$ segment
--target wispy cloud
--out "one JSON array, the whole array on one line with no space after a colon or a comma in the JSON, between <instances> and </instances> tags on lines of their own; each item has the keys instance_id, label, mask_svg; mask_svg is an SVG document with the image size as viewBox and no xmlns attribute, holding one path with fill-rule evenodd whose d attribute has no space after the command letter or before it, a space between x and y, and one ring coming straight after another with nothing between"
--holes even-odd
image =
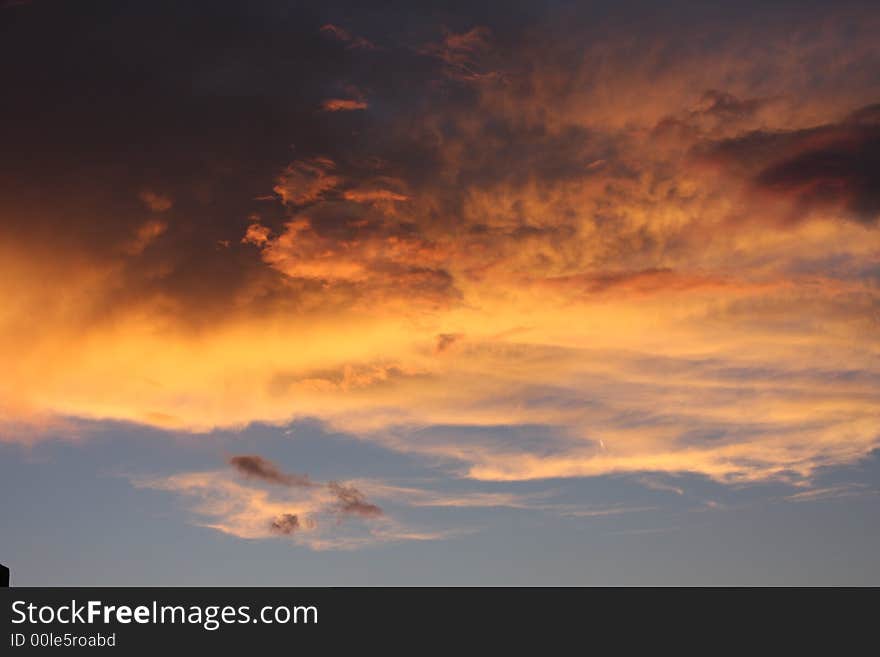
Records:
<instances>
[{"instance_id":1,"label":"wispy cloud","mask_svg":"<svg viewBox=\"0 0 880 657\"><path fill-rule=\"evenodd\" d=\"M646 475L637 478L636 481L643 486L649 489L659 491L670 492L680 496L684 494L684 488L659 478Z\"/></svg>"},{"instance_id":2,"label":"wispy cloud","mask_svg":"<svg viewBox=\"0 0 880 657\"><path fill-rule=\"evenodd\" d=\"M321 33L333 39L346 44L347 48L355 50L362 50L371 51L381 49L375 43L361 36L354 35L348 30L342 27L332 24L326 24L320 28Z\"/></svg>"},{"instance_id":3,"label":"wispy cloud","mask_svg":"<svg viewBox=\"0 0 880 657\"><path fill-rule=\"evenodd\" d=\"M459 81L476 82L496 79L501 76L497 71L487 70L480 65L480 56L490 48L491 32L486 26L476 26L467 31L458 33L445 30L442 39L438 42L426 44L420 49L421 53L438 58L444 65L444 74L448 77Z\"/></svg>"},{"instance_id":4,"label":"wispy cloud","mask_svg":"<svg viewBox=\"0 0 880 657\"><path fill-rule=\"evenodd\" d=\"M312 488L324 486L335 498L333 510L341 516L379 517L383 515L382 509L366 500L364 494L352 485L331 481L324 485L315 483L306 475L300 475L283 472L278 465L258 455L237 455L229 458L228 462L235 471L247 479L253 479L271 484L289 487ZM282 526L299 527L298 519L294 516L283 520Z\"/></svg>"},{"instance_id":5,"label":"wispy cloud","mask_svg":"<svg viewBox=\"0 0 880 657\"><path fill-rule=\"evenodd\" d=\"M229 464L239 473L245 477L286 486L297 486L308 487L314 485L308 476L283 473L276 464L258 455L236 455L228 459Z\"/></svg>"},{"instance_id":6,"label":"wispy cloud","mask_svg":"<svg viewBox=\"0 0 880 657\"><path fill-rule=\"evenodd\" d=\"M810 488L806 490L786 496L785 499L792 502L808 502L865 496L870 495L877 495L878 491L872 489L865 484L847 483L831 486Z\"/></svg>"},{"instance_id":7,"label":"wispy cloud","mask_svg":"<svg viewBox=\"0 0 880 657\"><path fill-rule=\"evenodd\" d=\"M149 190L143 190L138 196L145 206L154 212L165 212L173 207L173 200L168 196Z\"/></svg>"},{"instance_id":8,"label":"wispy cloud","mask_svg":"<svg viewBox=\"0 0 880 657\"><path fill-rule=\"evenodd\" d=\"M658 507L642 506L634 506L613 505L604 507L560 507L557 512L564 516L584 518L593 518L622 515L620 514L641 513L652 511L656 511Z\"/></svg>"},{"instance_id":9,"label":"wispy cloud","mask_svg":"<svg viewBox=\"0 0 880 657\"><path fill-rule=\"evenodd\" d=\"M579 519L596 519L658 511L658 507L629 504L582 504L561 500L557 489L519 493L509 491L443 490L426 485L403 485L379 479L362 479L321 484L299 475L290 476L279 466L262 457L248 455L231 457L229 470L187 472L165 477L130 477L136 487L173 492L187 500L198 524L238 537L252 539L290 538L296 543L315 549L355 549L388 542L442 540L478 531L473 527L436 527L436 519L428 525L416 526L398 519L398 512L409 510L445 509L450 512L478 509L506 508L526 513L546 514ZM369 501L368 496L391 506L391 513Z\"/></svg>"},{"instance_id":10,"label":"wispy cloud","mask_svg":"<svg viewBox=\"0 0 880 657\"><path fill-rule=\"evenodd\" d=\"M451 534L440 532L423 532L406 526L385 514L378 507L367 502L362 493L352 485L335 482L325 485L292 483L276 469L261 464L254 474L245 477L243 482L234 480L230 471L207 471L183 473L166 477L131 479L136 487L173 492L189 502L196 524L234 536L249 539L267 539L275 537L286 537L298 544L315 549L348 549L397 540L426 540ZM247 466L245 472L254 473L254 469ZM259 483L269 483L267 488Z\"/></svg>"}]
</instances>

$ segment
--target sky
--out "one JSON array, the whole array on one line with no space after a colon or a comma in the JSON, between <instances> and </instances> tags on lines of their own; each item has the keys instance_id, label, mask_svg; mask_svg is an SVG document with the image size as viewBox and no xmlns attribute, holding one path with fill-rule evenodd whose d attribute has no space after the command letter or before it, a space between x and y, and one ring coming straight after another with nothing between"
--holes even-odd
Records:
<instances>
[{"instance_id":1,"label":"sky","mask_svg":"<svg viewBox=\"0 0 880 657\"><path fill-rule=\"evenodd\" d=\"M525 585L880 584L880 122L880 8L868 2L386 2L5 0L0 11L0 556L18 585Z\"/></svg>"}]
</instances>

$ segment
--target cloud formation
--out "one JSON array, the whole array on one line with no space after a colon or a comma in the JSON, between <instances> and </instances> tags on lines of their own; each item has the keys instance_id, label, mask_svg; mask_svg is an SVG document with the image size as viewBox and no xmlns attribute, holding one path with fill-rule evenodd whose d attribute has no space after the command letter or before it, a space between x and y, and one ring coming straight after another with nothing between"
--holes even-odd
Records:
<instances>
[{"instance_id":1,"label":"cloud formation","mask_svg":"<svg viewBox=\"0 0 880 657\"><path fill-rule=\"evenodd\" d=\"M290 535L300 527L298 516L294 514L285 513L271 520L270 528L273 532L284 535Z\"/></svg>"},{"instance_id":2,"label":"cloud formation","mask_svg":"<svg viewBox=\"0 0 880 657\"><path fill-rule=\"evenodd\" d=\"M321 33L335 40L345 43L347 48L358 50L365 50L369 51L378 49L378 46L369 40L361 36L354 35L347 30L339 26L332 24L325 24L320 29Z\"/></svg>"},{"instance_id":3,"label":"cloud formation","mask_svg":"<svg viewBox=\"0 0 880 657\"><path fill-rule=\"evenodd\" d=\"M874 224L880 214L877 173L880 160L880 105L869 105L853 112L840 121L798 130L757 130L713 144L708 150L708 158L750 176L755 189L791 200L791 220L804 220L819 212L829 213L848 219Z\"/></svg>"},{"instance_id":4,"label":"cloud formation","mask_svg":"<svg viewBox=\"0 0 880 657\"><path fill-rule=\"evenodd\" d=\"M385 480L366 479L343 483L330 482L325 486L300 487L283 485L259 486L258 480L250 479L244 484L229 477L228 471L183 472L169 477L132 479L136 487L175 493L188 503L194 523L236 537L250 539L285 538L313 550L354 549L390 542L444 540L474 532L478 528L465 526L426 529L401 518L411 516L413 511L429 512L434 526L443 523L432 517L440 510L453 513L473 509L510 509L526 513L549 514L582 522L591 522L655 510L654 506L629 505L617 503L583 505L560 499L558 491L550 490L528 493L516 493L508 491L442 490L411 482L405 486ZM390 505L393 510L390 514L366 501L366 493Z\"/></svg>"},{"instance_id":5,"label":"cloud formation","mask_svg":"<svg viewBox=\"0 0 880 657\"><path fill-rule=\"evenodd\" d=\"M151 190L144 190L139 195L139 197L146 207L147 207L154 212L164 212L172 208L173 202L170 197L157 193Z\"/></svg>"},{"instance_id":6,"label":"cloud formation","mask_svg":"<svg viewBox=\"0 0 880 657\"><path fill-rule=\"evenodd\" d=\"M257 455L237 455L229 458L228 462L234 469L246 478L251 478L279 485L308 487L313 485L308 476L288 474L283 472L273 463Z\"/></svg>"},{"instance_id":7,"label":"cloud formation","mask_svg":"<svg viewBox=\"0 0 880 657\"><path fill-rule=\"evenodd\" d=\"M277 183L273 189L283 203L296 206L314 203L339 184L340 179L333 173L336 167L335 163L330 159L325 157L317 157L312 159L296 161L287 166L283 172L279 175Z\"/></svg>"},{"instance_id":8,"label":"cloud formation","mask_svg":"<svg viewBox=\"0 0 880 657\"><path fill-rule=\"evenodd\" d=\"M368 502L360 489L361 482L331 482L327 485L280 485L272 479L268 488L259 485L260 480L252 478L237 482L228 471L203 471L182 473L166 477L133 479L136 487L176 493L188 502L196 524L233 536L249 539L288 538L297 544L317 550L334 549L353 549L387 542L441 540L461 533L461 529L428 530L414 527L386 514L377 506ZM388 494L385 487L363 482L374 492L388 499L396 499L397 493Z\"/></svg>"},{"instance_id":9,"label":"cloud formation","mask_svg":"<svg viewBox=\"0 0 880 657\"><path fill-rule=\"evenodd\" d=\"M322 101L322 106L323 110L331 112L346 111L363 110L368 108L368 104L366 101L359 99L347 99L333 98Z\"/></svg>"},{"instance_id":10,"label":"cloud formation","mask_svg":"<svg viewBox=\"0 0 880 657\"><path fill-rule=\"evenodd\" d=\"M366 517L382 516L383 512L379 507L366 501L363 493L351 486L345 486L334 481L328 482L328 488L337 496L337 511L342 515L354 515Z\"/></svg>"},{"instance_id":11,"label":"cloud formation","mask_svg":"<svg viewBox=\"0 0 880 657\"><path fill-rule=\"evenodd\" d=\"M105 109L78 105L63 85L42 84L32 99L14 96L3 110L13 118L47 107L46 136L0 126L12 162L0 175L0 351L5 441L77 418L124 420L187 433L312 417L390 450L411 454L454 476L497 481L635 473L696 473L722 482L807 481L821 468L855 462L880 447L878 340L878 67L876 10L854 7L848 12L725 9L721 18L694 10L683 23L546 7L538 17L505 12L489 25L459 21L455 30L383 16L382 43L406 43L382 50L334 24L291 19L229 60L208 61L186 41L174 42L175 65L136 86L111 64L73 59L69 78L86 86L98 77L118 91ZM307 519L316 513L379 521L352 484L295 486L293 476L254 457L240 456L234 471L292 497L281 501L226 474L183 478L167 484L203 500L208 520L239 536L265 536L277 523L294 537L308 535ZM55 75L22 36L4 45L10 85ZM365 102L338 89L368 89L370 111L314 111L324 102ZM156 59L132 48L127 72Z\"/></svg>"},{"instance_id":12,"label":"cloud formation","mask_svg":"<svg viewBox=\"0 0 880 657\"><path fill-rule=\"evenodd\" d=\"M258 455L237 455L229 458L228 462L234 470L247 479L252 479L271 484L288 487L311 488L322 486L315 483L306 475L296 475L283 472L276 464ZM383 515L382 508L368 502L364 494L352 485L347 485L334 481L326 483L326 489L335 497L334 512L342 516L378 517ZM292 515L293 521L285 514L286 520L280 524L291 529L283 533L291 533L299 524L297 517ZM272 520L274 529L276 520Z\"/></svg>"}]
</instances>

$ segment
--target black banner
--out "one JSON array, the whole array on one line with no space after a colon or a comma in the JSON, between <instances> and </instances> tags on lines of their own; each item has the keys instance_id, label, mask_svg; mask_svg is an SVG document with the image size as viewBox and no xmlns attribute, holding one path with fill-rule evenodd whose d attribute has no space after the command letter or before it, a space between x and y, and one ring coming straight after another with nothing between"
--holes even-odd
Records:
<instances>
[{"instance_id":1,"label":"black banner","mask_svg":"<svg viewBox=\"0 0 880 657\"><path fill-rule=\"evenodd\" d=\"M878 600L878 589L693 589L387 588L383 589L275 588L12 588L0 590L3 623L2 654L12 655L38 650L109 652L126 655L172 651L249 651L257 647L275 647L289 654L305 649L334 650L358 645L362 650L419 653L441 647L467 653L475 641L498 648L530 646L542 654L559 652L564 646L581 646L576 652L591 652L595 642L613 641L618 648L649 648L693 646L755 648L771 642L790 650L796 644L826 641L837 651L871 638Z\"/></svg>"}]
</instances>

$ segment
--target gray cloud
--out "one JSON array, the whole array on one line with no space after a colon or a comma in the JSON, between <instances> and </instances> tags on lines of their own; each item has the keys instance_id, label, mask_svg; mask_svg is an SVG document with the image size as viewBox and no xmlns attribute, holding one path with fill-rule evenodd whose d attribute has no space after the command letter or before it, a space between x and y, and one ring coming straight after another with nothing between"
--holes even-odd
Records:
<instances>
[{"instance_id":1,"label":"gray cloud","mask_svg":"<svg viewBox=\"0 0 880 657\"><path fill-rule=\"evenodd\" d=\"M366 517L376 517L384 514L381 508L368 502L363 493L351 486L345 486L334 481L328 482L328 487L337 497L337 502L336 511L341 515L354 515Z\"/></svg>"},{"instance_id":2,"label":"gray cloud","mask_svg":"<svg viewBox=\"0 0 880 657\"><path fill-rule=\"evenodd\" d=\"M839 208L846 217L864 223L872 223L880 217L880 103L856 110L840 121L800 130L755 130L744 135L714 143L706 152L708 159L747 176L756 189L789 199L798 209Z\"/></svg>"},{"instance_id":3,"label":"gray cloud","mask_svg":"<svg viewBox=\"0 0 880 657\"><path fill-rule=\"evenodd\" d=\"M266 482L285 486L310 487L314 485L307 475L301 475L285 473L272 462L257 455L239 455L228 458L228 463L240 474L246 478L262 480Z\"/></svg>"},{"instance_id":4,"label":"gray cloud","mask_svg":"<svg viewBox=\"0 0 880 657\"><path fill-rule=\"evenodd\" d=\"M237 455L229 458L228 463L240 474L246 478L288 487L316 487L320 485L312 481L308 476L287 473L274 463L258 455ZM333 511L341 516L377 517L384 515L381 508L367 501L365 496L358 488L331 480L326 486L336 499ZM299 526L299 520L296 515L284 514L275 518L271 523L272 532L290 534Z\"/></svg>"}]
</instances>

